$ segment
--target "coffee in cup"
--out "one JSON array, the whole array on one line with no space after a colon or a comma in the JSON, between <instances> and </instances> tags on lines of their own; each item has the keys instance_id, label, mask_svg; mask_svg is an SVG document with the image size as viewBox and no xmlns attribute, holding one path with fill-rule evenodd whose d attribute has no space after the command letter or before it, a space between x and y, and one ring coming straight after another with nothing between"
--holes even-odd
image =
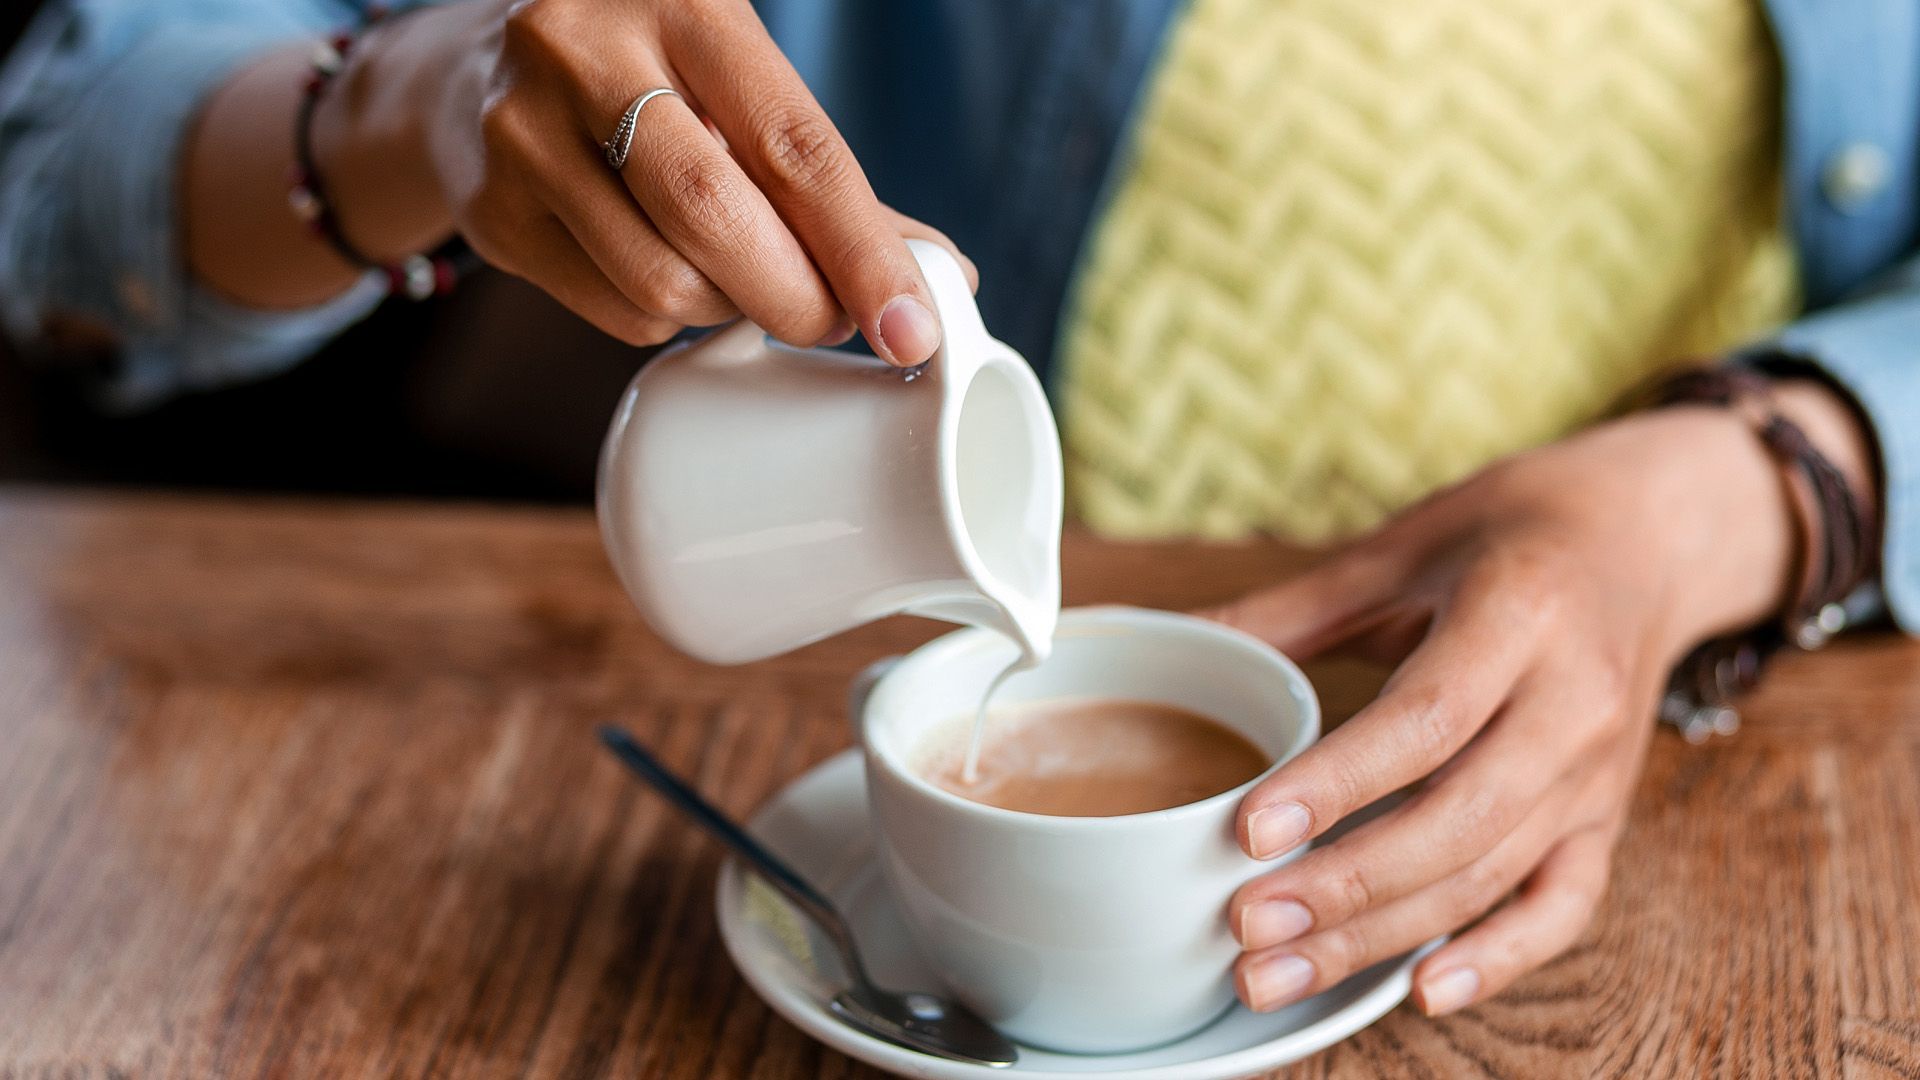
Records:
<instances>
[{"instance_id":1,"label":"coffee in cup","mask_svg":"<svg viewBox=\"0 0 1920 1080\"><path fill-rule=\"evenodd\" d=\"M1076 817L1108 817L1170 809L1226 792L1261 774L1271 763L1271 757L1235 729L1177 705L1138 699L1068 697L1024 702L991 711L977 735L973 714L957 715L925 736L912 764L924 778L955 795L987 805L1034 814Z\"/></svg>"}]
</instances>

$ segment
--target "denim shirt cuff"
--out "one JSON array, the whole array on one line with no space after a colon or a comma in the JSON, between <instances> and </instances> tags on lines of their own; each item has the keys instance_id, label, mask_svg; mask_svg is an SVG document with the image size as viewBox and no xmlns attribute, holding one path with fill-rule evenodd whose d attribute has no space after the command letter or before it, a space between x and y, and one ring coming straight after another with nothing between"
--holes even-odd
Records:
<instances>
[{"instance_id":1,"label":"denim shirt cuff","mask_svg":"<svg viewBox=\"0 0 1920 1080\"><path fill-rule=\"evenodd\" d=\"M42 191L35 201L67 219L39 233L48 280L9 312L11 328L23 341L34 338L38 319L63 310L104 324L121 342L119 363L93 386L102 407L126 411L149 406L176 394L274 374L292 365L378 304L384 292L373 273L325 303L292 311L250 311L219 298L194 281L187 265L180 225L180 175L189 132L206 98L241 66L301 31L280 21L267 25L187 23L151 27L111 64L93 73L91 87L70 99L75 111L62 126L68 143L52 154L61 167L47 169L40 182L72 185L64 195Z\"/></svg>"},{"instance_id":2,"label":"denim shirt cuff","mask_svg":"<svg viewBox=\"0 0 1920 1080\"><path fill-rule=\"evenodd\" d=\"M1920 342L1920 295L1896 292L1830 309L1790 324L1772 340L1743 351L1742 359L1786 358L1809 365L1850 395L1871 426L1878 449L1883 490L1882 588L1895 622L1909 635L1920 635L1920 363L1913 354L1914 342Z\"/></svg>"},{"instance_id":3,"label":"denim shirt cuff","mask_svg":"<svg viewBox=\"0 0 1920 1080\"><path fill-rule=\"evenodd\" d=\"M384 273L368 271L345 292L317 306L292 311L265 311L239 306L190 281L183 282L181 316L175 333L151 338L135 336L123 344L115 370L92 388L96 405L106 412L127 413L150 408L182 393L206 390L276 375L294 367L346 327L362 319L389 294Z\"/></svg>"}]
</instances>

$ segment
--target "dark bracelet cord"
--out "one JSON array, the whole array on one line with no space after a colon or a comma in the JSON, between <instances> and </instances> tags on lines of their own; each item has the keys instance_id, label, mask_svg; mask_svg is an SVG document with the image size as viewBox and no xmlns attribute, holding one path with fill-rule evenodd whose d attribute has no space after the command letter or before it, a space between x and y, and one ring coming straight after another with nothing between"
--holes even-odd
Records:
<instances>
[{"instance_id":1,"label":"dark bracelet cord","mask_svg":"<svg viewBox=\"0 0 1920 1080\"><path fill-rule=\"evenodd\" d=\"M325 91L344 67L361 34L387 17L388 8L369 5L358 28L340 31L316 46L295 119L294 144L295 164L288 199L294 212L347 263L364 270L379 270L385 274L389 293L420 300L450 291L460 274L478 262L476 257L457 238L435 253L414 255L395 263L383 263L367 255L346 236L314 159L312 132L315 114Z\"/></svg>"},{"instance_id":2,"label":"dark bracelet cord","mask_svg":"<svg viewBox=\"0 0 1920 1080\"><path fill-rule=\"evenodd\" d=\"M1800 589L1779 621L1710 640L1682 659L1671 678L1661 706L1661 719L1679 728L1689 741L1700 742L1713 733L1729 734L1739 726L1730 700L1756 685L1768 660L1786 645L1809 651L1821 647L1848 622L1844 601L1869 577L1875 561L1874 522L1842 472L1814 445L1802 429L1773 408L1769 378L1746 368L1714 367L1682 371L1658 384L1647 398L1652 407L1695 403L1738 410L1753 415L1756 433L1770 453L1802 482L1811 505L1794 504L1803 517L1804 559Z\"/></svg>"}]
</instances>

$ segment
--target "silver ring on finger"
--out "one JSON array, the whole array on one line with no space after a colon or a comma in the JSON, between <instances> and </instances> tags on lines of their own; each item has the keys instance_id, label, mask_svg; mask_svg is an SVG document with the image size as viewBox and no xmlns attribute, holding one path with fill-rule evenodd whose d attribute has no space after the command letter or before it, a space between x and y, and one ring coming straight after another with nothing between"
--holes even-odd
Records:
<instances>
[{"instance_id":1,"label":"silver ring on finger","mask_svg":"<svg viewBox=\"0 0 1920 1080\"><path fill-rule=\"evenodd\" d=\"M611 137L602 144L607 163L616 172L621 171L627 162L639 115L646 105L655 99L664 95L680 96L673 88L661 87L640 94L628 106L622 115Z\"/></svg>"}]
</instances>

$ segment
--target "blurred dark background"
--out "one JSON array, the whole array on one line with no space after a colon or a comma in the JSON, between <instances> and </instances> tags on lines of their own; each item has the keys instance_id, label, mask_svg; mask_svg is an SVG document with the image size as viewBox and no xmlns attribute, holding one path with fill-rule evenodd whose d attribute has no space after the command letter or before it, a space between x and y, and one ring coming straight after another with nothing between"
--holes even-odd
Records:
<instances>
[{"instance_id":1,"label":"blurred dark background","mask_svg":"<svg viewBox=\"0 0 1920 1080\"><path fill-rule=\"evenodd\" d=\"M89 405L84 390L89 369L112 362L112 356L24 356L19 344L0 340L0 480L375 494L417 494L566 501L589 500L597 447L621 390L649 352L630 348L600 334L527 284L485 269L467 278L453 294L420 305L394 300L292 372L256 383L185 397L145 414L121 417L103 416ZM40 0L0 4L0 55L11 50Z\"/></svg>"},{"instance_id":2,"label":"blurred dark background","mask_svg":"<svg viewBox=\"0 0 1920 1080\"><path fill-rule=\"evenodd\" d=\"M452 295L422 304L393 301L284 376L178 399L155 410L131 416L101 415L86 400L86 371L112 361L111 355L28 359L13 345L0 345L0 481L154 485L172 487L588 501L598 447L622 388L650 351L632 349L597 332L529 285L486 269L465 279Z\"/></svg>"}]
</instances>

